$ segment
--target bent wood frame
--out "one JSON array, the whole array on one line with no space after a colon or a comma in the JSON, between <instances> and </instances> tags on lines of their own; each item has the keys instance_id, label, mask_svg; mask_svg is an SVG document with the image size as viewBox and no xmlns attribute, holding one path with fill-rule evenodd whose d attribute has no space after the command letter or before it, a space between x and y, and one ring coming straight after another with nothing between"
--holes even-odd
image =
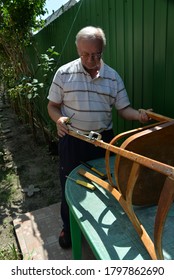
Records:
<instances>
[{"instance_id":1,"label":"bent wood frame","mask_svg":"<svg viewBox=\"0 0 174 280\"><path fill-rule=\"evenodd\" d=\"M74 131L69 130L70 135L90 143L94 145L106 149L105 159L107 176L108 176L108 182L101 179L91 173L81 169L77 172L85 177L95 182L110 192L114 196L126 213L133 225L145 247L152 259L164 259L162 248L162 237L166 219L170 208L174 199L174 166L167 164L132 151L126 150L126 145L131 143L136 137L136 135L147 134L147 130L152 128L152 132L157 125L162 129L174 126L174 120L169 118L152 112L146 111L149 117L157 121L157 123L123 133L114 137L110 143L103 142L103 140L91 139ZM158 204L155 220L154 229L154 242L152 241L145 228L141 223L134 211L134 198L136 195L136 185L138 180L141 175L141 171L142 167L146 167L151 170L163 175L165 178L163 185L158 189L159 195L158 200L155 198L153 202ZM109 160L111 152L117 155L115 162L114 173L116 182L119 182L120 178L119 167L122 164L121 159L125 158L131 162L131 166L128 171L129 175L123 190L121 185L116 186L113 181L111 176ZM120 147L114 146L119 140L126 137L128 137ZM143 205L144 201L140 201L140 205ZM137 196L136 204L138 202L139 196Z\"/></svg>"}]
</instances>

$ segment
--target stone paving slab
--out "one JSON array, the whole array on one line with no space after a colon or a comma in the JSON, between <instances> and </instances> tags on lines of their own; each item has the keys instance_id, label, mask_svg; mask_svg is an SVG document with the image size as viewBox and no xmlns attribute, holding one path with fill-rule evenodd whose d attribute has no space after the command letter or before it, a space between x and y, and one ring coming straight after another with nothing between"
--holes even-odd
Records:
<instances>
[{"instance_id":1,"label":"stone paving slab","mask_svg":"<svg viewBox=\"0 0 174 280\"><path fill-rule=\"evenodd\" d=\"M30 260L71 260L72 256L71 249L63 250L59 245L58 241L59 233L62 227L62 222L59 216L60 202L47 207L20 215L19 217L13 220L14 227L19 244L22 253L25 260L29 259Z\"/></svg>"},{"instance_id":2,"label":"stone paving slab","mask_svg":"<svg viewBox=\"0 0 174 280\"><path fill-rule=\"evenodd\" d=\"M72 260L72 249L65 250L60 247L58 242L59 234L62 228L62 222L60 216L60 202L47 207L39 209L34 211L19 215L19 217L13 220L14 229L17 237L18 241L24 260ZM92 252L84 238L83 237L82 250L82 259L86 260L96 259L95 258Z\"/></svg>"}]
</instances>

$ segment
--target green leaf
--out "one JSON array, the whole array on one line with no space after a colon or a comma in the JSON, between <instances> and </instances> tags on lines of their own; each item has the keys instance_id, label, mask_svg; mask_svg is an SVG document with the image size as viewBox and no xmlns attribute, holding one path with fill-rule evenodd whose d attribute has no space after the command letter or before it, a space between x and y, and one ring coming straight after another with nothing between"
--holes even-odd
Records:
<instances>
[{"instance_id":1,"label":"green leaf","mask_svg":"<svg viewBox=\"0 0 174 280\"><path fill-rule=\"evenodd\" d=\"M37 79L33 79L32 83L38 83L38 80Z\"/></svg>"},{"instance_id":2,"label":"green leaf","mask_svg":"<svg viewBox=\"0 0 174 280\"><path fill-rule=\"evenodd\" d=\"M27 97L29 99L33 98L32 97L32 94L28 94Z\"/></svg>"}]
</instances>

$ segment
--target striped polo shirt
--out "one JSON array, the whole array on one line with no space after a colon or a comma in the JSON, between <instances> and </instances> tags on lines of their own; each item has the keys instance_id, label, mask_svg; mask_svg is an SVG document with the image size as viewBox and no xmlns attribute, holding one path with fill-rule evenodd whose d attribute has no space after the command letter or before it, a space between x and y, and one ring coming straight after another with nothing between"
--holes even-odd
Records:
<instances>
[{"instance_id":1,"label":"striped polo shirt","mask_svg":"<svg viewBox=\"0 0 174 280\"><path fill-rule=\"evenodd\" d=\"M106 64L101 59L101 68L96 78L92 78L82 65L80 57L77 59L62 66L58 69L53 79L49 92L48 99L53 102L61 104L61 111L63 116L71 117L73 113L75 113L71 121L72 128L78 130L83 133L88 133L91 131L98 131L107 130L112 128L112 108L114 105L117 110L123 109L130 104L124 84L121 78L117 72Z\"/></svg>"}]
</instances>

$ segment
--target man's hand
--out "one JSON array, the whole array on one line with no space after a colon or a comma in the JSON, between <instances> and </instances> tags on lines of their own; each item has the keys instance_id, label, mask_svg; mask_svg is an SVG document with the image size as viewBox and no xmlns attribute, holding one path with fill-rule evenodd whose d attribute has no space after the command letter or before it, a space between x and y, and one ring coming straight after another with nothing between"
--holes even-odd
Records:
<instances>
[{"instance_id":1,"label":"man's hand","mask_svg":"<svg viewBox=\"0 0 174 280\"><path fill-rule=\"evenodd\" d=\"M68 121L68 117L61 117L57 120L56 124L57 128L57 133L59 137L61 137L66 136L64 135L68 133L68 128L66 124L66 121Z\"/></svg>"},{"instance_id":2,"label":"man's hand","mask_svg":"<svg viewBox=\"0 0 174 280\"><path fill-rule=\"evenodd\" d=\"M133 108L130 106L127 107L120 110L118 110L119 115L123 118L127 120L133 120L137 121L137 120L141 122L141 123L145 123L149 121L150 119L146 113L145 110L141 109L137 110ZM152 111L152 109L148 109L148 111Z\"/></svg>"},{"instance_id":3,"label":"man's hand","mask_svg":"<svg viewBox=\"0 0 174 280\"><path fill-rule=\"evenodd\" d=\"M70 119L67 117L62 116L61 109L61 103L57 103L50 101L49 100L48 107L48 113L52 120L56 123L57 129L57 133L59 137L61 137L66 136L64 135L68 133L68 128L66 124L66 120L67 121Z\"/></svg>"},{"instance_id":4,"label":"man's hand","mask_svg":"<svg viewBox=\"0 0 174 280\"><path fill-rule=\"evenodd\" d=\"M141 123L145 123L149 121L150 119L146 113L143 109L140 109L138 110L139 114L139 120ZM147 109L147 111L152 111L152 109Z\"/></svg>"}]
</instances>

